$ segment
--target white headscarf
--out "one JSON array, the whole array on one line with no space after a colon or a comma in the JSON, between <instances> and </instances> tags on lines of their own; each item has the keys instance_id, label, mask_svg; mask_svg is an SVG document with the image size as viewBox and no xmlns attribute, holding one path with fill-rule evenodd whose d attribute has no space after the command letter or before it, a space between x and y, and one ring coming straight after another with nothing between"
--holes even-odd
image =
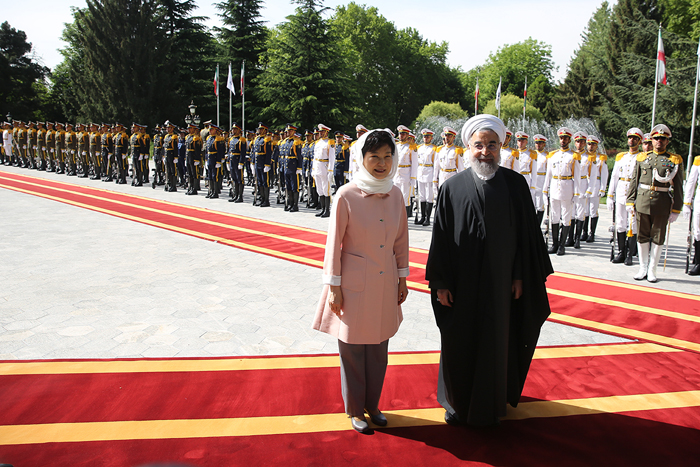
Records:
<instances>
[{"instance_id":1,"label":"white headscarf","mask_svg":"<svg viewBox=\"0 0 700 467\"><path fill-rule=\"evenodd\" d=\"M370 194L386 194L394 187L393 178L397 171L398 161L398 157L396 157L396 149L392 137L390 142L393 146L394 157L392 157L392 166L388 175L383 179L378 179L368 172L363 163L363 158L362 149L369 135L377 131L384 131L391 135L390 129L374 129L362 135L353 146L357 148L354 155L355 161L358 168L357 172L353 176L352 181L363 191Z\"/></svg>"},{"instance_id":2,"label":"white headscarf","mask_svg":"<svg viewBox=\"0 0 700 467\"><path fill-rule=\"evenodd\" d=\"M464 125L461 132L462 142L465 146L468 145L471 138L474 133L487 129L493 130L498 136L501 143L505 142L506 134L506 128L502 120L495 116L488 114L480 114L469 119Z\"/></svg>"}]
</instances>

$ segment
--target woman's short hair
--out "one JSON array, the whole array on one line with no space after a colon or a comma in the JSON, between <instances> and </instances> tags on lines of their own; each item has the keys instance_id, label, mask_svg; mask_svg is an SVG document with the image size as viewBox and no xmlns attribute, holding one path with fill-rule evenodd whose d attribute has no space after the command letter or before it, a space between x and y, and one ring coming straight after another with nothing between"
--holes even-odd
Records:
<instances>
[{"instance_id":1,"label":"woman's short hair","mask_svg":"<svg viewBox=\"0 0 700 467\"><path fill-rule=\"evenodd\" d=\"M361 151L362 151L363 158L368 151L375 151L384 146L384 145L388 145L391 149L392 157L395 153L395 145L394 138L387 131L379 130L370 133L367 137Z\"/></svg>"}]
</instances>

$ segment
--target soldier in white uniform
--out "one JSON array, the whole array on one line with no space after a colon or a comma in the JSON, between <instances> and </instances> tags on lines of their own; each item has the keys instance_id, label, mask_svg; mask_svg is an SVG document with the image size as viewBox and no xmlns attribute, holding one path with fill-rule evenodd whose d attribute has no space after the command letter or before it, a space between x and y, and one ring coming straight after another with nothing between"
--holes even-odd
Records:
<instances>
[{"instance_id":1,"label":"soldier in white uniform","mask_svg":"<svg viewBox=\"0 0 700 467\"><path fill-rule=\"evenodd\" d=\"M688 275L700 275L700 182L698 184L700 172L700 156L695 156L689 176L685 184L684 191L684 204L682 210L683 217L688 221L692 218L691 226L694 251L694 256L691 269L689 267Z\"/></svg>"},{"instance_id":2,"label":"soldier in white uniform","mask_svg":"<svg viewBox=\"0 0 700 467\"><path fill-rule=\"evenodd\" d=\"M3 145L5 157L5 165L11 165L12 155L13 139L12 126L9 122L4 122L3 141Z\"/></svg>"},{"instance_id":3,"label":"soldier in white uniform","mask_svg":"<svg viewBox=\"0 0 700 467\"><path fill-rule=\"evenodd\" d=\"M432 142L434 132L429 129L423 129L421 132L423 136L423 143L417 149L417 153L418 167L416 176L418 188L418 199L420 203L421 211L421 215L420 219L416 219L415 223L427 226L430 226L430 217L433 209L434 195L433 183L434 177L434 168L436 156L436 147Z\"/></svg>"},{"instance_id":4,"label":"soldier in white uniform","mask_svg":"<svg viewBox=\"0 0 700 467\"><path fill-rule=\"evenodd\" d=\"M443 136L444 144L440 146L436 149L436 155L433 170L433 179L435 194L439 193L439 189L445 181L465 169L464 162L462 157L464 153L463 148L454 144L456 132L452 127L443 127Z\"/></svg>"},{"instance_id":5,"label":"soldier in white uniform","mask_svg":"<svg viewBox=\"0 0 700 467\"><path fill-rule=\"evenodd\" d=\"M314 145L314 156L312 168L312 173L316 186L322 211L317 217L328 217L330 213L331 200L330 195L330 181L333 174L333 168L335 164L335 142L328 139L328 133L331 128L323 124L318 124L319 138Z\"/></svg>"},{"instance_id":6,"label":"soldier in white uniform","mask_svg":"<svg viewBox=\"0 0 700 467\"><path fill-rule=\"evenodd\" d=\"M535 206L537 213L538 225L541 225L544 217L545 207L546 202L543 200L542 191L546 174L547 164L548 159L547 158L548 154L545 150L547 139L544 135L539 134L535 134L534 138L537 157L535 166L532 173L535 189Z\"/></svg>"},{"instance_id":7,"label":"soldier in white uniform","mask_svg":"<svg viewBox=\"0 0 700 467\"><path fill-rule=\"evenodd\" d=\"M639 128L631 128L627 133L628 152L618 152L610 179L607 196L607 207L610 212L614 211L615 227L619 251L618 255L611 261L616 264L623 263L628 266L633 264L632 258L636 253L637 247L636 243L637 229L636 218L632 215L628 215L626 208L626 202L628 187L633 174L640 145L644 136Z\"/></svg>"},{"instance_id":8,"label":"soldier in white uniform","mask_svg":"<svg viewBox=\"0 0 700 467\"><path fill-rule=\"evenodd\" d=\"M588 185L587 170L584 171L582 166L584 163L586 148L586 142L587 134L581 131L574 133L573 138L574 146L573 151L576 162L579 166L579 170L581 178L577 182L580 189L580 196L573 199L573 205L574 209L572 227L569 231L569 235L564 246L571 247L580 248L580 240L577 247L576 236L582 228L585 212L587 205L585 196L585 191Z\"/></svg>"},{"instance_id":9,"label":"soldier in white uniform","mask_svg":"<svg viewBox=\"0 0 700 467\"><path fill-rule=\"evenodd\" d=\"M356 131L357 139L350 143L350 157L349 172L348 181L351 181L354 173L356 173L358 169L355 154L356 151L361 151L361 148L356 145L356 143L362 135L369 130L361 124L356 125Z\"/></svg>"},{"instance_id":10,"label":"soldier in white uniform","mask_svg":"<svg viewBox=\"0 0 700 467\"><path fill-rule=\"evenodd\" d=\"M574 158L574 153L569 149L572 133L570 129L563 127L558 130L558 135L560 142L560 149L550 153L548 157L547 169L543 189L543 200L549 198L550 204L550 220L552 224L553 245L547 250L550 254L555 253L560 256L565 254L565 247L564 242L569 233L573 210L573 198L579 196L578 187L578 181L580 177L579 166ZM560 222L562 225L560 239Z\"/></svg>"},{"instance_id":11,"label":"soldier in white uniform","mask_svg":"<svg viewBox=\"0 0 700 467\"><path fill-rule=\"evenodd\" d=\"M523 176L528 184L534 205L536 196L535 176L536 168L537 152L533 150L528 149L529 134L521 131L516 133L516 140L517 150L512 152L517 153L516 157L519 162L519 171Z\"/></svg>"},{"instance_id":12,"label":"soldier in white uniform","mask_svg":"<svg viewBox=\"0 0 700 467\"><path fill-rule=\"evenodd\" d=\"M399 125L397 128L399 136L399 141L396 145L396 156L398 159L397 171L393 179L394 185L400 189L403 195L406 208L407 216L411 217L412 213L411 192L411 186L416 177L417 167L417 147L409 141L410 130L405 125Z\"/></svg>"},{"instance_id":13,"label":"soldier in white uniform","mask_svg":"<svg viewBox=\"0 0 700 467\"><path fill-rule=\"evenodd\" d=\"M519 173L519 167L518 163L517 152L513 152L509 147L509 145L512 135L512 131L506 128L506 136L505 140L502 144L501 155L501 160L500 165L515 171Z\"/></svg>"},{"instance_id":14,"label":"soldier in white uniform","mask_svg":"<svg viewBox=\"0 0 700 467\"><path fill-rule=\"evenodd\" d=\"M589 162L589 184L587 192L588 208L587 214L584 220L583 232L581 236L581 241L591 243L595 241L595 233L599 217L598 216L600 198L605 196L606 192L608 176L607 155L599 152L598 147L600 140L595 135L589 135L587 139L587 150ZM590 220L590 234L589 231L589 218Z\"/></svg>"}]
</instances>

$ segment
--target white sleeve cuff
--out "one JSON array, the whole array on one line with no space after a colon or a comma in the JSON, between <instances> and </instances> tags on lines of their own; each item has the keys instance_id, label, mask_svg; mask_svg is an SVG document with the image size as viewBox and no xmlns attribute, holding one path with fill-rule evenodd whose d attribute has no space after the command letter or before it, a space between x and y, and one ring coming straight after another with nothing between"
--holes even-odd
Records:
<instances>
[{"instance_id":1,"label":"white sleeve cuff","mask_svg":"<svg viewBox=\"0 0 700 467\"><path fill-rule=\"evenodd\" d=\"M327 285L336 286L340 286L341 284L341 276L335 276L323 274L322 276L322 280L323 284Z\"/></svg>"},{"instance_id":2,"label":"white sleeve cuff","mask_svg":"<svg viewBox=\"0 0 700 467\"><path fill-rule=\"evenodd\" d=\"M399 268L398 271L398 277L400 278L404 278L409 276L409 267L405 267L407 268Z\"/></svg>"}]
</instances>

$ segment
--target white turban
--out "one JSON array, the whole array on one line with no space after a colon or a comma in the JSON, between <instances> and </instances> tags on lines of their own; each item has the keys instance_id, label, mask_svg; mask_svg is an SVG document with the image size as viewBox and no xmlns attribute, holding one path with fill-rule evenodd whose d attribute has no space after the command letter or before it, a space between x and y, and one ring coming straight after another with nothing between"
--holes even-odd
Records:
<instances>
[{"instance_id":1,"label":"white turban","mask_svg":"<svg viewBox=\"0 0 700 467\"><path fill-rule=\"evenodd\" d=\"M383 179L377 179L364 167L362 150L369 135L377 131L384 131L394 136L390 130L386 129L374 129L362 135L357 141L353 147L356 148L354 158L358 169L353 175L352 181L363 191L367 193L374 194L380 193L385 194L389 192L394 186L393 179L397 171L398 165L398 157L393 157L392 158L392 166L387 176ZM395 144L393 150L395 156L396 156Z\"/></svg>"},{"instance_id":2,"label":"white turban","mask_svg":"<svg viewBox=\"0 0 700 467\"><path fill-rule=\"evenodd\" d=\"M494 131L498 136L501 143L506 139L506 128L502 120L495 116L488 114L480 114L469 119L464 125L461 132L462 142L465 146L468 144L473 134L479 131L488 130Z\"/></svg>"}]
</instances>

